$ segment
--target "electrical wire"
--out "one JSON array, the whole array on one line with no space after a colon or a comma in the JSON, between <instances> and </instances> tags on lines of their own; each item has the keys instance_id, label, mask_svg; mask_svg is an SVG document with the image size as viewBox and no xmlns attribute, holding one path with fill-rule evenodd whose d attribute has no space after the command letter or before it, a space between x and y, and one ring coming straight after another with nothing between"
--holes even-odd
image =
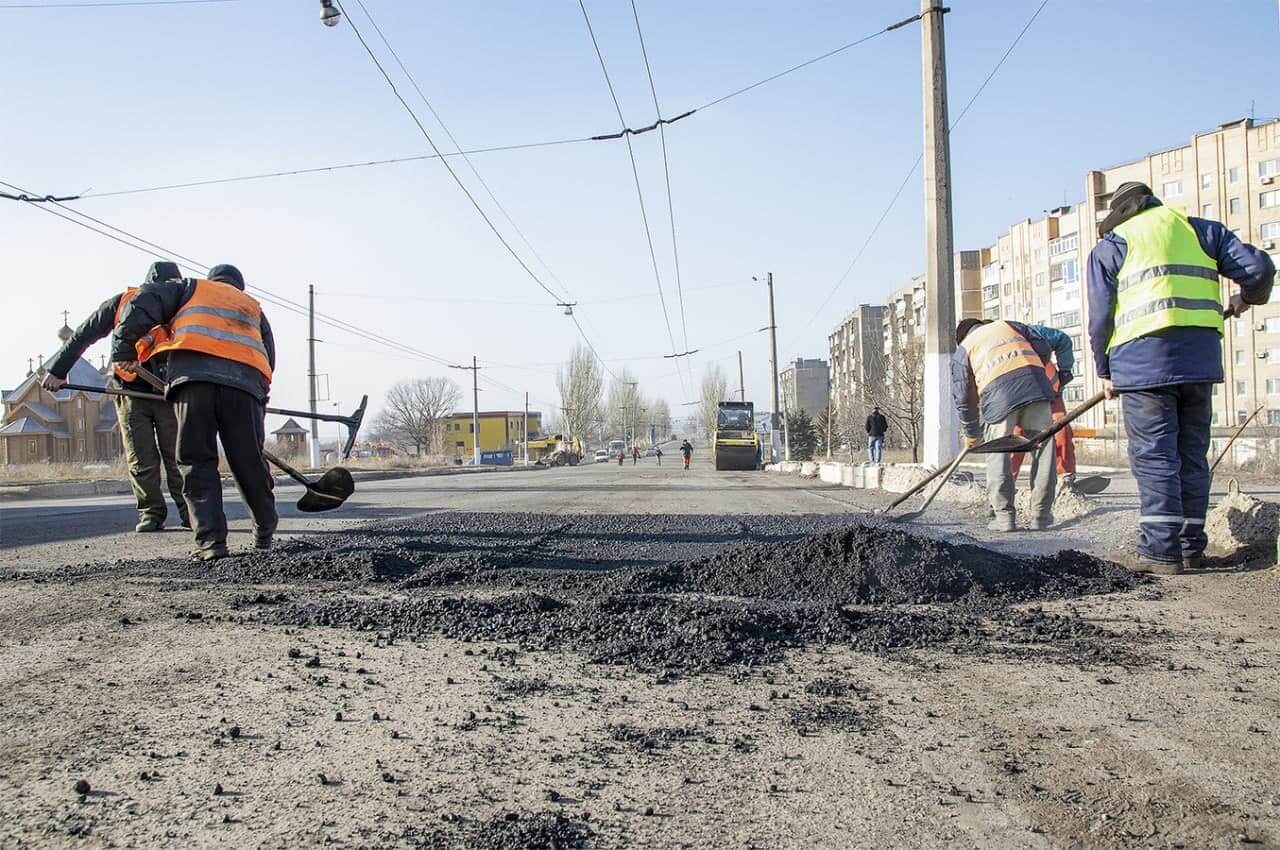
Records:
<instances>
[{"instance_id":1,"label":"electrical wire","mask_svg":"<svg viewBox=\"0 0 1280 850\"><path fill-rule=\"evenodd\" d=\"M663 289L651 229L649 223L633 147L629 136L624 136L632 171L653 270L672 353L677 353L677 348ZM621 125L625 128L626 122L586 8L584 0L578 0L597 57Z\"/></svg>"},{"instance_id":2,"label":"electrical wire","mask_svg":"<svg viewBox=\"0 0 1280 850\"><path fill-rule=\"evenodd\" d=\"M0 9L25 9L29 10L64 9L74 8L79 9L94 8L165 6L200 5L219 3L239 2L239 0L108 0L108 2L80 2L14 3L0 3Z\"/></svg>"},{"instance_id":3,"label":"electrical wire","mask_svg":"<svg viewBox=\"0 0 1280 850\"><path fill-rule=\"evenodd\" d=\"M846 280L871 243L879 229L895 206L907 184L911 179L922 162L924 154L922 150L912 165L850 263L811 317L796 333L800 333L810 327ZM1049 2L1049 0L1042 1L1010 44L984 80L950 124L948 128L948 137L952 133L1001 68Z\"/></svg>"},{"instance_id":4,"label":"electrical wire","mask_svg":"<svg viewBox=\"0 0 1280 850\"><path fill-rule=\"evenodd\" d=\"M414 110L400 93L393 80L367 42L352 17L348 15L339 0L333 0L340 10L347 18L347 24L386 82L394 96L408 114L451 177L495 236L511 256L534 282L550 296L560 302L565 300L544 283L541 279L515 250L499 230L460 178L429 133Z\"/></svg>"}]
</instances>

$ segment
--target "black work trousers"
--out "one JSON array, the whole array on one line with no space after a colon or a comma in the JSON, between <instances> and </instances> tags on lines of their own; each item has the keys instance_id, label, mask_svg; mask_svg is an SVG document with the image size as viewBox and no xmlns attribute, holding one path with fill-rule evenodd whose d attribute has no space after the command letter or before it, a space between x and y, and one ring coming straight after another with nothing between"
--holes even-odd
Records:
<instances>
[{"instance_id":1,"label":"black work trousers","mask_svg":"<svg viewBox=\"0 0 1280 850\"><path fill-rule=\"evenodd\" d=\"M278 520L273 493L274 481L262 454L264 439L264 406L257 398L239 389L207 382L190 382L178 386L172 393L178 420L177 453L183 476L183 491L193 524L197 549L208 549L226 545L227 533L219 468L219 439L240 494L253 519L255 535L266 536L274 533Z\"/></svg>"},{"instance_id":2,"label":"black work trousers","mask_svg":"<svg viewBox=\"0 0 1280 850\"><path fill-rule=\"evenodd\" d=\"M125 451L130 482L136 501L140 521L164 523L168 512L161 483L161 472L163 468L169 491L177 507L180 518L185 522L188 513L183 494L182 481L176 456L177 422L172 405L161 399L142 399L131 397L115 397L115 404Z\"/></svg>"}]
</instances>

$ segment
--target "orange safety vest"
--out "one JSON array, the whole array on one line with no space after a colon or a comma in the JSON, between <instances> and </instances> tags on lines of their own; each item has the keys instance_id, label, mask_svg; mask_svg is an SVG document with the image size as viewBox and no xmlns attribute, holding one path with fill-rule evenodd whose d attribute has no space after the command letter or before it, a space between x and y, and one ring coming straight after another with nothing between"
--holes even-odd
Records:
<instances>
[{"instance_id":1,"label":"orange safety vest","mask_svg":"<svg viewBox=\"0 0 1280 850\"><path fill-rule=\"evenodd\" d=\"M963 343L968 353L969 364L975 376L977 388L980 395L997 378L1021 368L1031 367L1043 371L1046 366L1030 342L1007 322L995 321L974 328L966 337Z\"/></svg>"},{"instance_id":2,"label":"orange safety vest","mask_svg":"<svg viewBox=\"0 0 1280 850\"><path fill-rule=\"evenodd\" d=\"M138 291L138 287L129 287L121 294L115 313L113 327L118 326L120 322L126 307L133 299L136 295ZM120 379L124 381L129 382L136 380L138 376L135 372L129 371L113 364L113 370L115 375ZM140 362L143 358L139 357Z\"/></svg>"},{"instance_id":3,"label":"orange safety vest","mask_svg":"<svg viewBox=\"0 0 1280 850\"><path fill-rule=\"evenodd\" d=\"M168 326L155 328L139 342L139 350L149 349L149 355L171 351L194 351L249 365L261 372L269 384L272 376L272 370L260 329L262 313L260 304L249 295L229 284L200 279L195 281L195 290L192 296L177 312Z\"/></svg>"}]
</instances>

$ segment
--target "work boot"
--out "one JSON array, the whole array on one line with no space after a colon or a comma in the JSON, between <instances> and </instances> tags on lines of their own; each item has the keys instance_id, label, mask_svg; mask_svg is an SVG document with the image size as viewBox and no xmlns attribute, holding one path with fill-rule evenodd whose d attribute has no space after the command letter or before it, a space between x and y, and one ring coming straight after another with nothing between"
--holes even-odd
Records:
<instances>
[{"instance_id":1,"label":"work boot","mask_svg":"<svg viewBox=\"0 0 1280 850\"><path fill-rule=\"evenodd\" d=\"M225 558L229 556L229 551L225 545L216 545L208 548L198 548L192 551L190 556L191 560L198 562L206 562Z\"/></svg>"},{"instance_id":2,"label":"work boot","mask_svg":"<svg viewBox=\"0 0 1280 850\"><path fill-rule=\"evenodd\" d=\"M1135 553L1124 561L1123 565L1133 572L1165 576L1175 576L1181 574L1183 570L1183 561L1166 561L1150 558L1140 553Z\"/></svg>"},{"instance_id":3,"label":"work boot","mask_svg":"<svg viewBox=\"0 0 1280 850\"><path fill-rule=\"evenodd\" d=\"M190 516L188 512L182 512L180 515L180 524L182 528L190 530L192 528L192 524Z\"/></svg>"},{"instance_id":4,"label":"work boot","mask_svg":"<svg viewBox=\"0 0 1280 850\"><path fill-rule=\"evenodd\" d=\"M269 533L265 534L254 534L254 548L260 550L267 550L271 549L273 541L273 535Z\"/></svg>"},{"instance_id":5,"label":"work boot","mask_svg":"<svg viewBox=\"0 0 1280 850\"><path fill-rule=\"evenodd\" d=\"M135 527L135 533L147 533L164 531L165 526L163 521L155 518L147 518L140 521Z\"/></svg>"},{"instance_id":6,"label":"work boot","mask_svg":"<svg viewBox=\"0 0 1280 850\"><path fill-rule=\"evenodd\" d=\"M1034 531L1044 531L1052 528L1053 524L1053 519L1050 514L1045 516L1038 516L1031 521L1030 529Z\"/></svg>"},{"instance_id":7,"label":"work boot","mask_svg":"<svg viewBox=\"0 0 1280 850\"><path fill-rule=\"evenodd\" d=\"M1010 513L998 513L992 521L988 524L987 528L992 531L1004 533L1012 532L1016 531L1016 518L1014 514Z\"/></svg>"}]
</instances>

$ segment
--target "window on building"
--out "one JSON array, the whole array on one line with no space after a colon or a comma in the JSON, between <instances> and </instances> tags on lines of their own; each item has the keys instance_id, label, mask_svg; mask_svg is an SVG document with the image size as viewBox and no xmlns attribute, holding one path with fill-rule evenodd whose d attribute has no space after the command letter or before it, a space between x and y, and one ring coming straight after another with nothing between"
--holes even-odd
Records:
<instances>
[{"instance_id":1,"label":"window on building","mask_svg":"<svg viewBox=\"0 0 1280 850\"><path fill-rule=\"evenodd\" d=\"M1280 158L1261 161L1258 164L1258 176L1264 178L1280 175Z\"/></svg>"},{"instance_id":2,"label":"window on building","mask_svg":"<svg viewBox=\"0 0 1280 850\"><path fill-rule=\"evenodd\" d=\"M463 441L456 441L455 444L456 448L465 448L465 442Z\"/></svg>"},{"instance_id":3,"label":"window on building","mask_svg":"<svg viewBox=\"0 0 1280 850\"><path fill-rule=\"evenodd\" d=\"M1280 425L1280 409L1267 409L1267 425Z\"/></svg>"},{"instance_id":4,"label":"window on building","mask_svg":"<svg viewBox=\"0 0 1280 850\"><path fill-rule=\"evenodd\" d=\"M1219 390L1220 388L1218 384L1213 384L1212 386L1211 393L1213 397L1217 397L1219 394Z\"/></svg>"},{"instance_id":5,"label":"window on building","mask_svg":"<svg viewBox=\"0 0 1280 850\"><path fill-rule=\"evenodd\" d=\"M1235 381L1235 395L1239 397L1247 395L1247 382L1242 380Z\"/></svg>"},{"instance_id":6,"label":"window on building","mask_svg":"<svg viewBox=\"0 0 1280 850\"><path fill-rule=\"evenodd\" d=\"M1231 184L1235 184L1239 182L1240 176L1240 171L1239 167L1232 167L1228 169L1228 182Z\"/></svg>"},{"instance_id":7,"label":"window on building","mask_svg":"<svg viewBox=\"0 0 1280 850\"><path fill-rule=\"evenodd\" d=\"M1233 335L1242 335L1245 331L1244 319L1237 318L1232 320L1231 326Z\"/></svg>"},{"instance_id":8,"label":"window on building","mask_svg":"<svg viewBox=\"0 0 1280 850\"><path fill-rule=\"evenodd\" d=\"M1063 283L1070 284L1076 283L1079 279L1078 272L1078 262L1074 259L1070 259L1063 263Z\"/></svg>"},{"instance_id":9,"label":"window on building","mask_svg":"<svg viewBox=\"0 0 1280 850\"><path fill-rule=\"evenodd\" d=\"M1000 314L1000 309L998 305L994 305L984 309L984 318L989 319L998 319Z\"/></svg>"},{"instance_id":10,"label":"window on building","mask_svg":"<svg viewBox=\"0 0 1280 850\"><path fill-rule=\"evenodd\" d=\"M1012 296L1012 289L1013 285L1012 282L1004 283L1003 291L1005 296Z\"/></svg>"},{"instance_id":11,"label":"window on building","mask_svg":"<svg viewBox=\"0 0 1280 850\"><path fill-rule=\"evenodd\" d=\"M1238 425L1243 424L1248 416L1248 412L1243 410L1238 410L1236 414L1236 424Z\"/></svg>"},{"instance_id":12,"label":"window on building","mask_svg":"<svg viewBox=\"0 0 1280 850\"><path fill-rule=\"evenodd\" d=\"M1073 352L1078 352L1082 350L1082 334L1075 334L1070 336Z\"/></svg>"},{"instance_id":13,"label":"window on building","mask_svg":"<svg viewBox=\"0 0 1280 850\"><path fill-rule=\"evenodd\" d=\"M1270 190L1259 194L1259 206L1264 209L1280 206L1280 190Z\"/></svg>"},{"instance_id":14,"label":"window on building","mask_svg":"<svg viewBox=\"0 0 1280 850\"><path fill-rule=\"evenodd\" d=\"M1241 211L1241 200L1239 197L1235 197L1228 200L1228 212L1232 215L1238 215Z\"/></svg>"},{"instance_id":15,"label":"window on building","mask_svg":"<svg viewBox=\"0 0 1280 850\"><path fill-rule=\"evenodd\" d=\"M1038 288L1043 287L1045 282L1045 272L1036 272L1034 279L1034 285Z\"/></svg>"},{"instance_id":16,"label":"window on building","mask_svg":"<svg viewBox=\"0 0 1280 850\"><path fill-rule=\"evenodd\" d=\"M1084 392L1083 387L1075 386L1069 386L1064 389L1063 394L1064 400L1070 402L1079 402L1084 400Z\"/></svg>"},{"instance_id":17,"label":"window on building","mask_svg":"<svg viewBox=\"0 0 1280 850\"><path fill-rule=\"evenodd\" d=\"M1265 388L1267 396L1276 395L1280 395L1280 378L1267 378L1265 384Z\"/></svg>"},{"instance_id":18,"label":"window on building","mask_svg":"<svg viewBox=\"0 0 1280 850\"><path fill-rule=\"evenodd\" d=\"M1211 425L1217 425L1219 420L1219 411L1213 410L1211 416Z\"/></svg>"},{"instance_id":19,"label":"window on building","mask_svg":"<svg viewBox=\"0 0 1280 850\"><path fill-rule=\"evenodd\" d=\"M1273 347L1268 349L1264 352L1265 358L1269 363L1276 364L1280 364L1280 347Z\"/></svg>"},{"instance_id":20,"label":"window on building","mask_svg":"<svg viewBox=\"0 0 1280 850\"><path fill-rule=\"evenodd\" d=\"M469 433L475 434L475 427L474 423L469 423L468 427Z\"/></svg>"},{"instance_id":21,"label":"window on building","mask_svg":"<svg viewBox=\"0 0 1280 850\"><path fill-rule=\"evenodd\" d=\"M1060 238L1050 241L1049 246L1050 257L1054 257L1077 250L1079 242L1079 238L1078 234L1071 234Z\"/></svg>"},{"instance_id":22,"label":"window on building","mask_svg":"<svg viewBox=\"0 0 1280 850\"><path fill-rule=\"evenodd\" d=\"M1206 203L1201 205L1201 217L1211 219L1216 215L1216 206L1212 203Z\"/></svg>"},{"instance_id":23,"label":"window on building","mask_svg":"<svg viewBox=\"0 0 1280 850\"><path fill-rule=\"evenodd\" d=\"M1266 333L1280 333L1280 317L1272 317L1265 319L1262 323L1262 331Z\"/></svg>"},{"instance_id":24,"label":"window on building","mask_svg":"<svg viewBox=\"0 0 1280 850\"><path fill-rule=\"evenodd\" d=\"M1208 190L1212 188L1213 184L1213 175L1209 173L1201 174L1200 181L1201 190Z\"/></svg>"},{"instance_id":25,"label":"window on building","mask_svg":"<svg viewBox=\"0 0 1280 850\"><path fill-rule=\"evenodd\" d=\"M1233 361L1235 365L1243 365L1245 362L1245 352L1242 350L1234 350L1234 359Z\"/></svg>"},{"instance_id":26,"label":"window on building","mask_svg":"<svg viewBox=\"0 0 1280 850\"><path fill-rule=\"evenodd\" d=\"M987 301L998 299L1000 292L999 285L989 285L983 287L983 298Z\"/></svg>"},{"instance_id":27,"label":"window on building","mask_svg":"<svg viewBox=\"0 0 1280 850\"><path fill-rule=\"evenodd\" d=\"M1182 196L1183 191L1183 184L1182 180L1175 180L1166 182L1162 184L1161 196L1166 198Z\"/></svg>"},{"instance_id":28,"label":"window on building","mask_svg":"<svg viewBox=\"0 0 1280 850\"><path fill-rule=\"evenodd\" d=\"M1073 310L1053 314L1051 320L1051 325L1056 328L1067 328L1080 325L1081 321L1080 310Z\"/></svg>"},{"instance_id":29,"label":"window on building","mask_svg":"<svg viewBox=\"0 0 1280 850\"><path fill-rule=\"evenodd\" d=\"M1280 221L1263 223L1260 227L1260 235L1263 240L1280 239Z\"/></svg>"}]
</instances>

